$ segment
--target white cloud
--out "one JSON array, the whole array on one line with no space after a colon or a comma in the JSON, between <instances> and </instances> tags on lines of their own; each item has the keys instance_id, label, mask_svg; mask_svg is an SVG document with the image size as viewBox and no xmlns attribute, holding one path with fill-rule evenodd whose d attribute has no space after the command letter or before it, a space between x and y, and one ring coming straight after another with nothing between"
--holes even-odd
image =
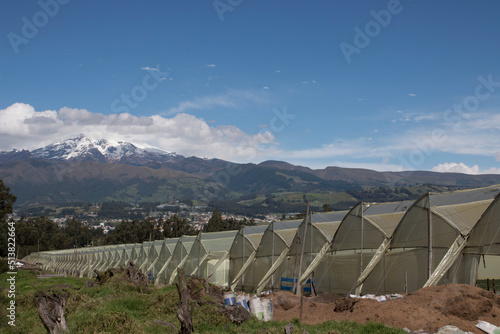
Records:
<instances>
[{"instance_id":1,"label":"white cloud","mask_svg":"<svg viewBox=\"0 0 500 334\"><path fill-rule=\"evenodd\" d=\"M486 170L481 170L477 164L473 166L469 166L463 163L457 163L451 162L453 163L443 163L436 166L432 168L432 171L438 172L451 173L456 173L475 174L473 175L480 174L500 174L500 168L490 168Z\"/></svg>"},{"instance_id":2,"label":"white cloud","mask_svg":"<svg viewBox=\"0 0 500 334\"><path fill-rule=\"evenodd\" d=\"M385 148L381 147L381 148L372 147L371 141L369 138L361 137L351 140L337 140L334 142L329 144L325 144L318 148L305 149L301 150L291 151L287 153L289 158L308 158L310 159L348 157L358 158L363 156L366 157L378 157L387 155Z\"/></svg>"},{"instance_id":3,"label":"white cloud","mask_svg":"<svg viewBox=\"0 0 500 334\"><path fill-rule=\"evenodd\" d=\"M425 121L433 121L440 120L442 116L442 115L434 113L430 113L428 114L424 114L413 116L413 120L416 122Z\"/></svg>"},{"instance_id":4,"label":"white cloud","mask_svg":"<svg viewBox=\"0 0 500 334\"><path fill-rule=\"evenodd\" d=\"M500 129L500 115L497 111L490 113L477 113L469 114L468 117L460 120L460 124L466 125L469 129L471 128L479 130L496 130Z\"/></svg>"},{"instance_id":5,"label":"white cloud","mask_svg":"<svg viewBox=\"0 0 500 334\"><path fill-rule=\"evenodd\" d=\"M476 162L481 165L481 157L495 158L500 161L499 136L500 116L493 113L477 112L467 119L462 119L451 124L438 113L414 114L411 119L421 117L422 123L406 122L404 127L377 128L383 135L373 135L374 130L324 142L312 143L300 149L293 148L285 149L283 144L278 147L271 129L260 126L260 133L249 134L232 125L217 125L185 113L191 109L228 108L238 108L243 105L269 105L269 92L262 90L228 90L218 95L201 97L183 101L163 115L137 117L127 113L106 115L85 110L64 107L58 110L37 111L30 105L18 103L0 111L0 150L19 148L33 149L83 133L96 137L145 143L185 155L215 157L236 161L255 161L259 158L276 159L301 162L306 161L308 166L336 163L347 167L353 161L368 161L363 166L377 166L376 170L397 170L406 169L419 170L433 168L429 164L438 155L444 153L453 161L463 161L465 156L477 157ZM498 173L497 169L482 170L477 166L448 163L433 167L438 171L453 170L469 173ZM374 163L388 157L381 165ZM432 119L432 123L422 121ZM305 127L302 132L310 131Z\"/></svg>"},{"instance_id":6,"label":"white cloud","mask_svg":"<svg viewBox=\"0 0 500 334\"><path fill-rule=\"evenodd\" d=\"M209 67L213 68L217 66L214 64L208 64L204 66Z\"/></svg>"},{"instance_id":7,"label":"white cloud","mask_svg":"<svg viewBox=\"0 0 500 334\"><path fill-rule=\"evenodd\" d=\"M470 167L465 164L461 162L462 163L443 163L436 166L432 168L432 171L436 172L451 173L458 173L475 174L479 174L479 167L477 164L473 166Z\"/></svg>"},{"instance_id":8,"label":"white cloud","mask_svg":"<svg viewBox=\"0 0 500 334\"><path fill-rule=\"evenodd\" d=\"M500 174L500 168L495 168L493 167L486 170L484 170L480 173L483 174Z\"/></svg>"},{"instance_id":9,"label":"white cloud","mask_svg":"<svg viewBox=\"0 0 500 334\"><path fill-rule=\"evenodd\" d=\"M262 89L267 90L271 89L267 86L263 86L265 87L262 87Z\"/></svg>"},{"instance_id":10,"label":"white cloud","mask_svg":"<svg viewBox=\"0 0 500 334\"><path fill-rule=\"evenodd\" d=\"M159 70L159 68L146 66L145 67L141 67L142 70L153 71L158 72Z\"/></svg>"},{"instance_id":11,"label":"white cloud","mask_svg":"<svg viewBox=\"0 0 500 334\"><path fill-rule=\"evenodd\" d=\"M186 112L195 109L197 110L202 109L211 109L215 107L234 108L244 103L249 102L259 104L266 102L266 98L260 93L249 90L238 90L228 89L225 93L211 96L197 97L191 100L179 102L177 106L171 108L165 112L165 116L169 116L177 113Z\"/></svg>"},{"instance_id":12,"label":"white cloud","mask_svg":"<svg viewBox=\"0 0 500 334\"><path fill-rule=\"evenodd\" d=\"M336 139L328 143L324 143L303 149L283 152L283 159L292 160L309 159L313 163L320 163L332 161L357 161L363 159L369 162L374 159L390 157L390 163L402 164L400 168L414 170L420 170L433 168L429 163L438 155L444 153L457 156L457 159L461 159L465 156L495 158L500 161L499 142L499 132L496 126L495 117L488 131L480 129L487 123L488 115L476 115L475 124L471 124L472 120L464 120L457 126L453 127L438 119L434 113L422 118L438 120L430 125L426 122L419 123L407 122L408 126L384 131L384 136L369 137L369 131L356 137ZM468 173L496 173L496 169L484 171L473 166L468 169L459 164L456 168ZM444 165L435 168L451 168L454 166Z\"/></svg>"},{"instance_id":13,"label":"white cloud","mask_svg":"<svg viewBox=\"0 0 500 334\"><path fill-rule=\"evenodd\" d=\"M417 95L413 93L409 93L408 96L413 97L417 96Z\"/></svg>"},{"instance_id":14,"label":"white cloud","mask_svg":"<svg viewBox=\"0 0 500 334\"><path fill-rule=\"evenodd\" d=\"M193 99L195 100L181 102L175 107L169 109L166 113L166 115L172 115L177 113L181 113L189 110L196 109L210 109L217 106L224 107L235 107L235 104L229 97L222 95L218 96L210 96Z\"/></svg>"},{"instance_id":15,"label":"white cloud","mask_svg":"<svg viewBox=\"0 0 500 334\"><path fill-rule=\"evenodd\" d=\"M105 138L111 140L123 140L143 144L148 144L169 151L173 151L186 156L198 156L247 162L274 151L275 137L268 131L264 131L254 134L248 134L235 126L229 125L212 126L207 122L190 114L178 113L173 117L169 118L158 115L138 117L127 113L106 115L88 111L84 109L62 108L58 111L37 111L28 104L16 103L0 111L0 150L21 149L35 149L54 142L78 136L81 132L94 138Z\"/></svg>"}]
</instances>

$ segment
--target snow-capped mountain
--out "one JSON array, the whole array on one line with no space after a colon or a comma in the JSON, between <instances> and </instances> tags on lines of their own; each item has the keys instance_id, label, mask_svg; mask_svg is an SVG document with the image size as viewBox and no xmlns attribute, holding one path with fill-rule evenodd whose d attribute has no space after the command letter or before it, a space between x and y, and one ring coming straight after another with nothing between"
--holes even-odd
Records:
<instances>
[{"instance_id":1,"label":"snow-capped mountain","mask_svg":"<svg viewBox=\"0 0 500 334\"><path fill-rule=\"evenodd\" d=\"M93 139L81 134L79 137L65 140L31 151L32 156L38 158L62 160L92 160L102 162L134 162L134 160L144 160L167 161L178 156L177 154L159 149L151 146L133 144L129 142L117 141L113 142L105 139Z\"/></svg>"}]
</instances>

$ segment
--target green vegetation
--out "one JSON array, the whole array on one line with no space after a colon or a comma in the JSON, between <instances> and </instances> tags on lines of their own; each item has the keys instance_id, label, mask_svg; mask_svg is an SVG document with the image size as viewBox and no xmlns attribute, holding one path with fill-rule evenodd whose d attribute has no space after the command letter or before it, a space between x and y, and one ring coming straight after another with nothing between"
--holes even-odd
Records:
<instances>
[{"instance_id":1,"label":"green vegetation","mask_svg":"<svg viewBox=\"0 0 500 334\"><path fill-rule=\"evenodd\" d=\"M17 250L20 258L28 255L33 252L60 249L65 249L72 248L76 245L78 247L83 247L102 240L103 236L102 229L92 229L85 225L80 221L72 219L68 220L64 227L60 227L50 219L44 216L35 218L23 218L15 223L16 234L15 234ZM0 257L7 257L7 247L0 247ZM0 222L0 231L7 231L7 221ZM5 232L1 235L7 235Z\"/></svg>"},{"instance_id":2,"label":"green vegetation","mask_svg":"<svg viewBox=\"0 0 500 334\"><path fill-rule=\"evenodd\" d=\"M63 227L59 227L56 223L47 217L23 218L15 222L16 234L16 243L20 258L39 251L45 251L63 249L79 248L91 245L109 245L131 243L141 243L145 241L179 237L183 235L194 235L198 233L187 219L174 214L166 219L147 218L142 220L124 220L114 229L105 236L101 228L95 229L77 219L69 219ZM207 232L212 232L228 230L237 230L242 226L255 224L253 220L238 220L231 218L222 219L220 212L216 209L207 227ZM3 233L0 241L0 245L6 245L0 249L0 257L7 257L7 233ZM1 231L7 231L7 220L0 222Z\"/></svg>"},{"instance_id":3,"label":"green vegetation","mask_svg":"<svg viewBox=\"0 0 500 334\"><path fill-rule=\"evenodd\" d=\"M37 279L33 272L19 271L16 281L16 327L8 326L5 310L10 300L4 288L0 297L0 327L3 333L22 334L26 333L45 334L46 330L40 320L34 303L35 289L45 290L54 285L68 284L70 294L65 311L66 322L70 333L170 333L170 328L165 322L172 324L176 333L180 327L176 315L178 296L175 286L167 286L159 288L150 287L141 293L140 289L125 282L115 280L107 284L94 287L85 287L85 279L56 277L47 279ZM199 306L195 304L193 310L194 329L196 333L282 333L287 322L263 322L253 319L240 325L232 323L213 305L207 304ZM362 325L351 322L337 322L331 321L316 325L301 325L294 319L294 334L303 333L303 329L310 333L358 333L402 334L402 330L387 327L381 324L372 324ZM0 278L0 287L7 287L7 277L4 273Z\"/></svg>"},{"instance_id":4,"label":"green vegetation","mask_svg":"<svg viewBox=\"0 0 500 334\"><path fill-rule=\"evenodd\" d=\"M204 232L214 232L223 231L238 230L244 226L251 226L256 225L253 219L249 220L245 218L242 220L237 220L233 218L229 218L223 219L221 214L217 208L215 208L210 219L207 224L204 228Z\"/></svg>"}]
</instances>

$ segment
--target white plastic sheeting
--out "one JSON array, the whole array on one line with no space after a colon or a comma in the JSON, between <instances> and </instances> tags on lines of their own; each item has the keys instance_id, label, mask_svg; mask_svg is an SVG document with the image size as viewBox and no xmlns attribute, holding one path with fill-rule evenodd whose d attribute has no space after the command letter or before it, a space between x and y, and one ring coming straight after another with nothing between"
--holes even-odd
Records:
<instances>
[{"instance_id":1,"label":"white plastic sheeting","mask_svg":"<svg viewBox=\"0 0 500 334\"><path fill-rule=\"evenodd\" d=\"M245 284L243 275L252 262L255 258L257 249L261 241L263 235L268 226L264 225L261 225L259 226L246 226L241 228L236 235L230 249L229 278L230 286L232 291L241 290L241 286Z\"/></svg>"},{"instance_id":2,"label":"white plastic sheeting","mask_svg":"<svg viewBox=\"0 0 500 334\"><path fill-rule=\"evenodd\" d=\"M189 253L184 266L187 275L191 276L195 276L206 279L211 283L222 286L228 286L229 266L229 250L238 231L226 231L224 232L199 233L194 242Z\"/></svg>"},{"instance_id":3,"label":"white plastic sheeting","mask_svg":"<svg viewBox=\"0 0 500 334\"><path fill-rule=\"evenodd\" d=\"M300 278L300 286L304 285L310 278L314 279L315 288L318 293L330 291L343 294L353 293L358 278L367 264L371 261L377 250L391 235L398 224L406 209L410 206L412 202L397 202L374 204L360 202L351 209L343 218L333 236L311 262Z\"/></svg>"},{"instance_id":4,"label":"white plastic sheeting","mask_svg":"<svg viewBox=\"0 0 500 334\"><path fill-rule=\"evenodd\" d=\"M493 197L498 193L499 188L496 186L484 188L437 194L429 193L422 196L412 204L394 231L390 245L382 255L383 261L379 261L376 265L368 268L368 272L363 273L366 277L363 287L363 291L377 294L407 291L414 291L424 286L428 281L428 285L449 282L457 283L466 280L470 284L471 276L471 270L478 268L469 266L477 261L472 257L460 258L461 251L465 246L465 241L468 235L492 201Z\"/></svg>"}]
</instances>

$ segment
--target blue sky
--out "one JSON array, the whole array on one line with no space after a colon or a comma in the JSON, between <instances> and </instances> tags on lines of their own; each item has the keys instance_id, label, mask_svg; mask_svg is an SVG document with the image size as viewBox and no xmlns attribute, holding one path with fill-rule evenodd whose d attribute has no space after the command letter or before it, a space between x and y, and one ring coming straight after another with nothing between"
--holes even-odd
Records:
<instances>
[{"instance_id":1,"label":"blue sky","mask_svg":"<svg viewBox=\"0 0 500 334\"><path fill-rule=\"evenodd\" d=\"M145 143L188 156L215 157L238 162L258 162L274 159L316 168L330 166L357 167L381 170L424 170L500 173L500 99L500 19L500 3L493 1L295 1L226 0L112 1L42 0L38 1L3 1L0 5L0 150L35 148L84 133L94 137Z\"/></svg>"}]
</instances>

